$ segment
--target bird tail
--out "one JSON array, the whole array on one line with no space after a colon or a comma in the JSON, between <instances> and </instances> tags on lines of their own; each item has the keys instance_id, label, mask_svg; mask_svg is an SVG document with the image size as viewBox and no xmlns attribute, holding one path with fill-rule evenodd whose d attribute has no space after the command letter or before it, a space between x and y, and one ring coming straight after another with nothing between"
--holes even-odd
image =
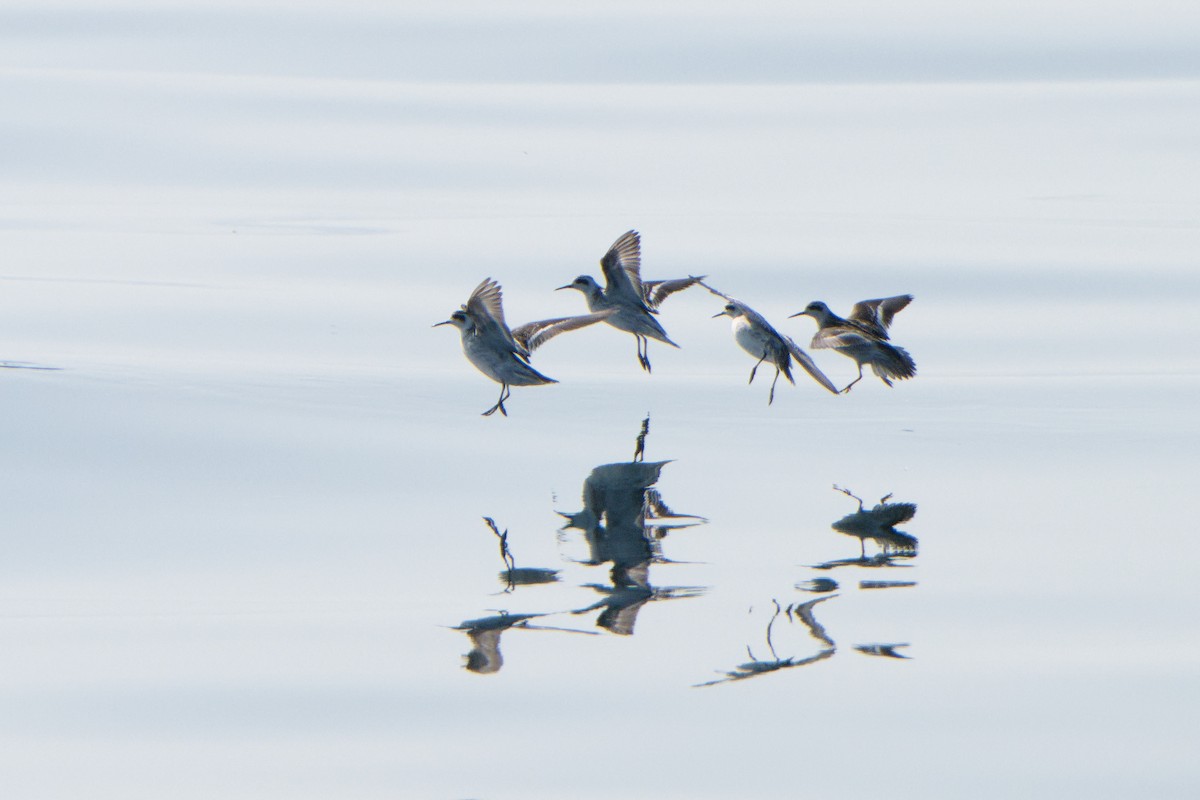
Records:
<instances>
[{"instance_id":1,"label":"bird tail","mask_svg":"<svg viewBox=\"0 0 1200 800\"><path fill-rule=\"evenodd\" d=\"M879 351L879 355L871 364L872 368L876 375L889 385L891 385L889 378L893 379L902 380L914 377L917 371L915 362L909 353L900 347L880 342L882 346Z\"/></svg>"}]
</instances>

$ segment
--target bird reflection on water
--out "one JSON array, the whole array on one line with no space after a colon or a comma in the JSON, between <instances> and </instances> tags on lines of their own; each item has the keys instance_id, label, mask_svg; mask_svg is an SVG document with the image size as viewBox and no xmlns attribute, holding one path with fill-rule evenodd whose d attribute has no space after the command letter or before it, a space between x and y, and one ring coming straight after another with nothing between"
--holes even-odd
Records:
<instances>
[{"instance_id":1,"label":"bird reflection on water","mask_svg":"<svg viewBox=\"0 0 1200 800\"><path fill-rule=\"evenodd\" d=\"M558 578L558 570L542 568L520 568L516 566L516 562L508 543L508 530L501 532L492 517L482 517L498 539L501 557L507 569L500 573L500 578L506 585L505 591L509 592L519 585L533 585L556 582Z\"/></svg>"},{"instance_id":2,"label":"bird reflection on water","mask_svg":"<svg viewBox=\"0 0 1200 800\"><path fill-rule=\"evenodd\" d=\"M585 480L582 493L583 509L573 513L560 513L567 521L562 530L573 529L581 531L588 548L588 556L582 563L593 565L612 563L610 574L611 585L589 584L589 588L601 593L602 599L573 613L580 614L603 608L596 625L621 635L632 635L638 611L649 601L696 596L704 591L699 587L656 588L650 584L650 564L667 562L661 552L661 540L671 530L701 524L706 521L701 517L673 512L654 487L668 461L648 462L635 460L596 466ZM648 417L635 445L635 459L643 457L648 426Z\"/></svg>"},{"instance_id":3,"label":"bird reflection on water","mask_svg":"<svg viewBox=\"0 0 1200 800\"><path fill-rule=\"evenodd\" d=\"M846 516L832 524L832 528L841 533L860 539L861 558L866 560L865 541L869 538L880 547L883 555L916 556L918 540L912 535L895 529L896 525L912 520L918 508L914 503L890 503L891 494L885 495L875 507L865 511L863 501L849 491L835 485L834 489L854 499L859 505L858 511Z\"/></svg>"},{"instance_id":4,"label":"bird reflection on water","mask_svg":"<svg viewBox=\"0 0 1200 800\"><path fill-rule=\"evenodd\" d=\"M600 609L596 625L618 635L632 635L639 610L650 601L696 596L704 591L701 587L653 587L648 574L652 563L669 563L661 554L662 541L669 531L705 523L704 517L673 512L654 486L668 461L642 462L650 426L647 416L635 441L634 461L600 465L591 471L583 486L583 509L574 513L559 513L568 520L562 531L572 528L582 531L589 555L582 563L596 566L611 562L610 584L586 584L581 587L601 593L602 599L584 608L568 610L574 616ZM473 647L466 657L467 670L486 675L499 671L504 662L499 649L500 635L511 628L595 634L599 632L530 624L530 620L565 611L528 614L500 614L464 622L454 629L467 632ZM501 576L507 594L519 586L558 581L558 571L538 568L519 568L509 545L509 530L502 530L490 516L482 518L497 539L505 569Z\"/></svg>"},{"instance_id":5,"label":"bird reflection on water","mask_svg":"<svg viewBox=\"0 0 1200 800\"><path fill-rule=\"evenodd\" d=\"M775 611L767 625L766 642L772 658L768 660L756 658L748 645L747 652L751 660L723 673L724 677L694 685L700 687L739 681L785 669L809 665L828 659L836 653L836 644L815 617L814 608L819 604L838 596L832 595L815 599L799 605L790 605L784 610L776 600L772 600ZM799 622L806 627L811 637L824 645L816 654L803 658L782 658L778 655L773 640L774 626L782 614L788 622Z\"/></svg>"},{"instance_id":6,"label":"bird reflection on water","mask_svg":"<svg viewBox=\"0 0 1200 800\"><path fill-rule=\"evenodd\" d=\"M499 647L501 634L512 627L527 628L528 620L542 616L542 614L502 614L478 619L465 621L454 629L466 632L472 644L472 649L466 656L465 669L480 674L490 674L498 672L504 663Z\"/></svg>"}]
</instances>

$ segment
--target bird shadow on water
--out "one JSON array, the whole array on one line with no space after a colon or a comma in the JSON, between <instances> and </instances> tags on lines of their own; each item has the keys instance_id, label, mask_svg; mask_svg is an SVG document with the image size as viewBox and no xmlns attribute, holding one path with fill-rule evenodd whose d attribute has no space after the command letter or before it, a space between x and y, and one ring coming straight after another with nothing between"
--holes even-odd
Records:
<instances>
[{"instance_id":1,"label":"bird shadow on water","mask_svg":"<svg viewBox=\"0 0 1200 800\"><path fill-rule=\"evenodd\" d=\"M599 610L595 626L615 635L632 636L639 611L651 602L699 596L706 587L683 586L657 587L650 582L651 565L671 563L663 554L663 542L671 531L706 523L704 517L672 511L655 486L667 461L648 462L644 460L650 418L646 417L636 438L633 461L603 464L594 468L584 481L582 492L583 508L575 512L557 512L567 521L557 534L561 544L574 536L581 536L588 555L575 562L592 568L611 564L606 583L592 582L579 586L601 595L600 599L581 607L530 614L506 614L465 621L454 629L467 632L473 648L466 656L466 669L479 673L496 673L504 662L499 649L500 634L509 629L534 629L596 634L601 632L531 624L531 620L558 614L574 618ZM483 518L498 541L505 568L500 577L508 594L520 587L560 581L558 570L518 567L509 544L508 529L502 531L491 517Z\"/></svg>"}]
</instances>

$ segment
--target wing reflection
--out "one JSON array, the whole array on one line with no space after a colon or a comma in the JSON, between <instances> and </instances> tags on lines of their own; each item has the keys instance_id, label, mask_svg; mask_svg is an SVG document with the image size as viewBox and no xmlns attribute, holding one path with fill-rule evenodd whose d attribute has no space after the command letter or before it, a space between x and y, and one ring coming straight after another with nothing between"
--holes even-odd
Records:
<instances>
[{"instance_id":1,"label":"wing reflection","mask_svg":"<svg viewBox=\"0 0 1200 800\"><path fill-rule=\"evenodd\" d=\"M917 538L896 529L894 526L912 520L918 507L912 503L890 503L891 494L884 496L876 506L866 511L862 500L847 490L835 485L834 489L845 494L858 502L859 510L831 524L832 528L841 533L860 539L861 559L866 560L865 541L869 539L875 542L884 555L915 556L917 551Z\"/></svg>"},{"instance_id":2,"label":"wing reflection","mask_svg":"<svg viewBox=\"0 0 1200 800\"><path fill-rule=\"evenodd\" d=\"M595 467L584 481L582 492L583 509L572 513L558 512L567 520L562 530L573 529L581 531L588 548L585 564L596 565L611 563L611 586L595 584L587 586L603 595L598 602L572 612L579 615L602 608L596 624L618 635L632 635L639 610L649 601L696 596L704 591L701 587L657 588L651 585L649 574L650 564L667 562L661 551L661 542L670 530L702 524L706 521L702 517L673 511L654 487L668 461L647 462L642 460L650 421L646 418L636 439L634 461L606 464Z\"/></svg>"},{"instance_id":3,"label":"wing reflection","mask_svg":"<svg viewBox=\"0 0 1200 800\"><path fill-rule=\"evenodd\" d=\"M723 677L695 685L699 687L738 681L791 668L809 665L832 657L836 652L836 644L829 636L824 627L816 619L813 612L815 606L836 596L832 595L815 599L796 606L788 606L785 611L777 601L773 600L775 611L767 626L766 642L772 658L768 660L756 658L748 645L747 652L751 660L723 673ZM789 622L798 622L804 625L812 637L825 646L815 654L804 658L789 657L781 658L776 651L773 640L773 628L782 613Z\"/></svg>"},{"instance_id":4,"label":"wing reflection","mask_svg":"<svg viewBox=\"0 0 1200 800\"><path fill-rule=\"evenodd\" d=\"M466 655L465 668L469 671L481 674L491 674L499 671L503 665L503 658L500 649L500 638L502 633L510 629L554 631L595 635L590 631L530 624L530 620L550 615L546 613L516 614L501 612L497 615L465 621L453 629L466 632L473 648Z\"/></svg>"},{"instance_id":5,"label":"wing reflection","mask_svg":"<svg viewBox=\"0 0 1200 800\"><path fill-rule=\"evenodd\" d=\"M895 644L878 644L858 645L854 646L854 649L867 655L885 657L897 659L910 659L911 657L897 652L897 648L903 647L907 647L908 643L897 643Z\"/></svg>"},{"instance_id":6,"label":"wing reflection","mask_svg":"<svg viewBox=\"0 0 1200 800\"><path fill-rule=\"evenodd\" d=\"M472 672L483 674L491 674L499 671L504 663L499 647L501 633L513 627L526 627L528 620L544 615L538 614L501 614L494 616L465 621L455 629L466 631L472 645L471 651L466 654L465 668Z\"/></svg>"}]
</instances>

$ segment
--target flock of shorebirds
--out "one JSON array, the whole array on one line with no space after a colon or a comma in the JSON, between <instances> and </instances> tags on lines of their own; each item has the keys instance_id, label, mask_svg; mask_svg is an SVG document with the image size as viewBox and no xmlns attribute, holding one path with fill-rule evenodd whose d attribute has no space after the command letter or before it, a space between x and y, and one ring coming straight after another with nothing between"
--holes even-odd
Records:
<instances>
[{"instance_id":1,"label":"flock of shorebirds","mask_svg":"<svg viewBox=\"0 0 1200 800\"><path fill-rule=\"evenodd\" d=\"M767 361L776 368L767 404L771 404L780 374L795 385L791 369L793 360L824 388L835 394L845 393L863 378L863 367L868 365L885 384L915 376L917 366L907 351L889 342L889 328L895 314L912 302L911 294L860 301L845 319L833 313L824 302L816 301L790 317L811 316L818 326L810 346L815 349L830 349L854 360L860 374L840 391L819 369L808 354L747 305L705 283L704 276L644 282L640 274L640 236L634 229L620 236L600 260L605 286L585 274L558 289L576 289L585 296L590 314L542 320L511 328L505 322L500 284L487 277L472 292L466 304L439 325L452 325L460 330L464 354L477 369L502 386L498 401L482 415L507 414L504 403L510 396L510 387L556 383L529 364L530 353L560 333L603 322L635 336L639 365L649 373L651 369L647 346L650 338L677 348L657 319L658 307L668 296L697 284L727 301L722 311L713 317L730 316L734 341L757 361L749 374L752 383L758 367Z\"/></svg>"}]
</instances>

